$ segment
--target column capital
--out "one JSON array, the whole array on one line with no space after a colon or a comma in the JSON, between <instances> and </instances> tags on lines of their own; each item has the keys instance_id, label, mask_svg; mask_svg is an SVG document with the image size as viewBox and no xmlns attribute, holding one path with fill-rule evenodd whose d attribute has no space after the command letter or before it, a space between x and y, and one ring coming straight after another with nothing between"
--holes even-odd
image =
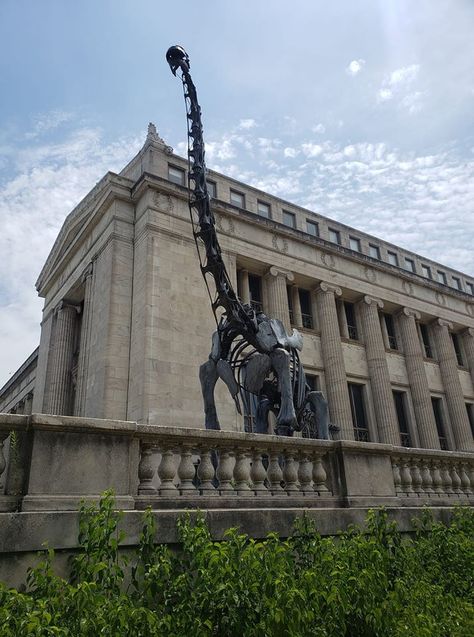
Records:
<instances>
[{"instance_id":1,"label":"column capital","mask_svg":"<svg viewBox=\"0 0 474 637\"><path fill-rule=\"evenodd\" d=\"M93 264L91 261L86 267L82 274L81 279L81 283L85 283L88 278L92 276L93 272Z\"/></svg>"},{"instance_id":2,"label":"column capital","mask_svg":"<svg viewBox=\"0 0 474 637\"><path fill-rule=\"evenodd\" d=\"M474 337L474 328L468 327L467 326L460 334L463 336L467 336Z\"/></svg>"},{"instance_id":3,"label":"column capital","mask_svg":"<svg viewBox=\"0 0 474 637\"><path fill-rule=\"evenodd\" d=\"M453 324L450 322L444 319L440 318L436 318L432 323L433 326L438 327L445 327L452 332L453 328Z\"/></svg>"},{"instance_id":4,"label":"column capital","mask_svg":"<svg viewBox=\"0 0 474 637\"><path fill-rule=\"evenodd\" d=\"M364 303L370 306L371 305L375 305L378 309L383 309L384 305L383 301L381 299L367 295L364 295L360 301L358 302L363 303Z\"/></svg>"},{"instance_id":5,"label":"column capital","mask_svg":"<svg viewBox=\"0 0 474 637\"><path fill-rule=\"evenodd\" d=\"M265 276L269 276L277 278L278 277L284 277L288 281L291 283L294 282L294 277L293 273L284 269L276 267L277 266L271 266L267 272Z\"/></svg>"},{"instance_id":6,"label":"column capital","mask_svg":"<svg viewBox=\"0 0 474 637\"><path fill-rule=\"evenodd\" d=\"M73 310L78 313L80 312L80 308L75 304L67 301L65 300L61 300L57 305L54 310L54 313L57 314L65 310Z\"/></svg>"},{"instance_id":7,"label":"column capital","mask_svg":"<svg viewBox=\"0 0 474 637\"><path fill-rule=\"evenodd\" d=\"M397 313L397 315L400 315L413 318L416 320L420 320L421 316L421 314L417 311L413 309L406 307L402 307Z\"/></svg>"},{"instance_id":8,"label":"column capital","mask_svg":"<svg viewBox=\"0 0 474 637\"><path fill-rule=\"evenodd\" d=\"M340 296L342 295L342 291L340 287L331 284L326 282L321 281L314 289L314 291L318 293L322 292L327 293L332 293L336 296Z\"/></svg>"}]
</instances>

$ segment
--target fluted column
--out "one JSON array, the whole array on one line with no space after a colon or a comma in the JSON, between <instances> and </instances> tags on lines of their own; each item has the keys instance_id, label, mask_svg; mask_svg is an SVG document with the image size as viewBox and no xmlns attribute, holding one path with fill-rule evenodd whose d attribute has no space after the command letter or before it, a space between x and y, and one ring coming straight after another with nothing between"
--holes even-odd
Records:
<instances>
[{"instance_id":1,"label":"fluted column","mask_svg":"<svg viewBox=\"0 0 474 637\"><path fill-rule=\"evenodd\" d=\"M467 362L470 372L472 381L474 386L474 328L467 328L462 334L463 341L465 353L467 358Z\"/></svg>"},{"instance_id":2,"label":"fluted column","mask_svg":"<svg viewBox=\"0 0 474 637\"><path fill-rule=\"evenodd\" d=\"M318 305L318 294L314 289L310 291L311 308L313 324L313 329L319 330L319 326Z\"/></svg>"},{"instance_id":3,"label":"fluted column","mask_svg":"<svg viewBox=\"0 0 474 637\"><path fill-rule=\"evenodd\" d=\"M440 449L439 439L433 412L429 387L424 365L424 360L415 320L420 318L419 312L404 307L399 314L399 323L408 378L410 386L415 417L421 447L429 449Z\"/></svg>"},{"instance_id":4,"label":"fluted column","mask_svg":"<svg viewBox=\"0 0 474 637\"><path fill-rule=\"evenodd\" d=\"M47 413L54 414L66 414L70 411L71 389L71 370L74 350L75 328L77 310L75 306L61 302L56 311L57 313L51 364L51 378Z\"/></svg>"},{"instance_id":5,"label":"fluted column","mask_svg":"<svg viewBox=\"0 0 474 637\"><path fill-rule=\"evenodd\" d=\"M241 300L243 304L250 304L250 297L249 278L249 274L247 270L240 270L239 272Z\"/></svg>"},{"instance_id":6,"label":"fluted column","mask_svg":"<svg viewBox=\"0 0 474 637\"><path fill-rule=\"evenodd\" d=\"M267 289L268 309L267 313L269 317L281 320L287 330L291 331L288 302L287 287L287 282L293 282L295 276L290 272L272 266L264 278Z\"/></svg>"},{"instance_id":7,"label":"fluted column","mask_svg":"<svg viewBox=\"0 0 474 637\"><path fill-rule=\"evenodd\" d=\"M383 308L383 303L380 299L376 299L365 295L360 302L360 308L367 360L372 391L373 402L377 423L380 442L396 445L400 445L400 433L394 403L385 349L378 311Z\"/></svg>"},{"instance_id":8,"label":"fluted column","mask_svg":"<svg viewBox=\"0 0 474 637\"><path fill-rule=\"evenodd\" d=\"M450 323L441 319L436 319L433 324L433 331L437 355L449 413L452 430L457 450L469 451L474 449L469 421L465 405L463 392L459 378L457 362L457 358L449 331L453 327Z\"/></svg>"},{"instance_id":9,"label":"fluted column","mask_svg":"<svg viewBox=\"0 0 474 637\"><path fill-rule=\"evenodd\" d=\"M339 438L353 441L354 437L353 424L343 355L340 336L335 297L342 294L341 289L323 282L316 289L318 300L317 304L318 308L319 324L321 335L321 346L325 372L327 397L331 422L341 427Z\"/></svg>"},{"instance_id":10,"label":"fluted column","mask_svg":"<svg viewBox=\"0 0 474 637\"><path fill-rule=\"evenodd\" d=\"M86 387L88 366L90 347L90 338L92 319L92 311L93 267L92 262L86 269L83 274L82 280L84 285L84 300L79 353L77 381L74 411L75 415L84 415L84 409L86 397Z\"/></svg>"},{"instance_id":11,"label":"fluted column","mask_svg":"<svg viewBox=\"0 0 474 637\"><path fill-rule=\"evenodd\" d=\"M298 287L296 285L292 285L291 288L292 299L293 321L294 325L299 329L303 327L302 318L301 307Z\"/></svg>"}]
</instances>

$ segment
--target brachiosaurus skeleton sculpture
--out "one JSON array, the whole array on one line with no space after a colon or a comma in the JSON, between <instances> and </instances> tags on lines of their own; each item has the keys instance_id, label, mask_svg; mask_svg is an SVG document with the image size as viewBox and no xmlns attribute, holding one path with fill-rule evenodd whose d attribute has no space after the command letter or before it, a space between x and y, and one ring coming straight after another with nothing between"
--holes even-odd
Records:
<instances>
[{"instance_id":1,"label":"brachiosaurus skeleton sculpture","mask_svg":"<svg viewBox=\"0 0 474 637\"><path fill-rule=\"evenodd\" d=\"M281 321L269 318L262 312L256 312L250 304L243 304L234 291L222 257L206 182L205 156L200 107L197 98L196 89L191 77L189 56L181 46L171 46L165 56L174 76L180 68L184 92L188 125L188 177L189 205L194 236L200 261L202 273L211 297L207 279L209 275L213 278L216 292L211 302L217 328L212 337L212 348L208 360L199 368L205 411L205 425L207 429L220 429L214 399L214 388L219 377L225 382L235 402L237 410L241 413L239 394L243 404L246 430L255 433L267 433L269 426L268 414L272 411L276 416L275 434L292 435L295 430L302 431L306 437L329 438L329 429L327 403L321 392L311 391L306 382L305 373L297 352L302 349L302 336L295 330L289 336Z\"/></svg>"}]
</instances>

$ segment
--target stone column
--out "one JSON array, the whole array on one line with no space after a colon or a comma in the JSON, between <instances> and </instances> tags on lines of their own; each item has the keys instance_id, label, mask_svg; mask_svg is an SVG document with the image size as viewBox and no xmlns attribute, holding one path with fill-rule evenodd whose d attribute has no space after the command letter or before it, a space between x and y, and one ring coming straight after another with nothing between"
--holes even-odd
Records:
<instances>
[{"instance_id":1,"label":"stone column","mask_svg":"<svg viewBox=\"0 0 474 637\"><path fill-rule=\"evenodd\" d=\"M25 396L25 401L24 412L27 416L28 415L32 414L33 394L34 393L30 392Z\"/></svg>"},{"instance_id":2,"label":"stone column","mask_svg":"<svg viewBox=\"0 0 474 637\"><path fill-rule=\"evenodd\" d=\"M239 274L240 282L241 301L245 304L250 304L250 297L249 278L249 274L247 270L240 270Z\"/></svg>"},{"instance_id":3,"label":"stone column","mask_svg":"<svg viewBox=\"0 0 474 637\"><path fill-rule=\"evenodd\" d=\"M474 386L474 328L467 328L462 334L463 341L465 353L467 358L467 362L470 372L472 381Z\"/></svg>"},{"instance_id":4,"label":"stone column","mask_svg":"<svg viewBox=\"0 0 474 637\"><path fill-rule=\"evenodd\" d=\"M342 294L341 288L322 282L316 289L320 332L321 332L321 346L325 372L327 397L331 422L340 426L341 430L339 435L339 439L354 440L354 431L343 355L340 336L335 297Z\"/></svg>"},{"instance_id":5,"label":"stone column","mask_svg":"<svg viewBox=\"0 0 474 637\"><path fill-rule=\"evenodd\" d=\"M399 324L408 378L410 386L415 417L421 447L429 449L440 449L439 439L433 412L429 387L424 365L424 360L416 323L416 319L420 319L420 313L404 307L399 314Z\"/></svg>"},{"instance_id":6,"label":"stone column","mask_svg":"<svg viewBox=\"0 0 474 637\"><path fill-rule=\"evenodd\" d=\"M90 345L90 336L92 320L93 275L93 265L91 262L83 273L82 280L84 287L84 299L80 343L77 378L76 395L74 410L74 414L78 416L84 415L84 409L86 397L86 387Z\"/></svg>"},{"instance_id":7,"label":"stone column","mask_svg":"<svg viewBox=\"0 0 474 637\"><path fill-rule=\"evenodd\" d=\"M318 306L317 293L315 290L311 290L310 293L311 304L311 308L313 324L313 329L318 330L319 330L319 325Z\"/></svg>"},{"instance_id":8,"label":"stone column","mask_svg":"<svg viewBox=\"0 0 474 637\"><path fill-rule=\"evenodd\" d=\"M336 303L337 319L339 324L340 334L343 338L349 338L349 333L347 324L347 320L345 312L344 302L340 301Z\"/></svg>"},{"instance_id":9,"label":"stone column","mask_svg":"<svg viewBox=\"0 0 474 637\"><path fill-rule=\"evenodd\" d=\"M400 433L391 386L389 373L378 310L383 308L383 303L380 299L376 299L365 295L360 302L360 309L367 361L372 390L373 401L379 436L379 442L396 445L400 445Z\"/></svg>"},{"instance_id":10,"label":"stone column","mask_svg":"<svg viewBox=\"0 0 474 637\"><path fill-rule=\"evenodd\" d=\"M299 329L303 327L302 318L301 307L298 287L295 285L291 285L291 293L293 316L293 322L295 326Z\"/></svg>"},{"instance_id":11,"label":"stone column","mask_svg":"<svg viewBox=\"0 0 474 637\"><path fill-rule=\"evenodd\" d=\"M294 282L294 275L290 272L271 266L264 278L267 289L268 309L267 313L269 317L281 320L286 329L291 332L289 313L287 290L287 282Z\"/></svg>"},{"instance_id":12,"label":"stone column","mask_svg":"<svg viewBox=\"0 0 474 637\"><path fill-rule=\"evenodd\" d=\"M54 414L68 414L70 409L71 389L71 368L73 359L77 308L62 301L56 310L56 324L54 332L54 338L51 363L51 375L47 413Z\"/></svg>"},{"instance_id":13,"label":"stone column","mask_svg":"<svg viewBox=\"0 0 474 637\"><path fill-rule=\"evenodd\" d=\"M433 330L437 355L449 413L450 416L451 426L457 450L462 451L470 451L474 449L470 425L464 400L464 397L458 373L457 358L449 331L453 327L450 323L444 320L437 318L433 324Z\"/></svg>"}]
</instances>

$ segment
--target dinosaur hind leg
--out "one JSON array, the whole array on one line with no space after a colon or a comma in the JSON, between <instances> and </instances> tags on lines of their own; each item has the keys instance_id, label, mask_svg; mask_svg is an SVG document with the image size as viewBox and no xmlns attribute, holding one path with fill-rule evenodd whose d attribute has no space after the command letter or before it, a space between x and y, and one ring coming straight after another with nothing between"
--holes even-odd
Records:
<instances>
[{"instance_id":1,"label":"dinosaur hind leg","mask_svg":"<svg viewBox=\"0 0 474 637\"><path fill-rule=\"evenodd\" d=\"M206 362L201 365L199 371L199 376L203 398L205 415L205 425L206 429L220 430L220 425L217 415L214 397L214 390L218 377L217 367L216 363L213 359L209 358Z\"/></svg>"}]
</instances>

